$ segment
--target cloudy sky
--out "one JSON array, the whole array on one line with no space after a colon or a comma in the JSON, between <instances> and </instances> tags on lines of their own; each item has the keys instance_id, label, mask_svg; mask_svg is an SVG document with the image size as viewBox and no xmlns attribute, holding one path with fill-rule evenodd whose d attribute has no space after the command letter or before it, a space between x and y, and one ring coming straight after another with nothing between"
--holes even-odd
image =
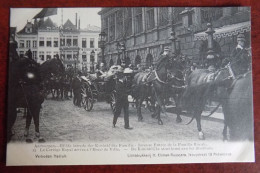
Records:
<instances>
[{"instance_id":1,"label":"cloudy sky","mask_svg":"<svg viewBox=\"0 0 260 173\"><path fill-rule=\"evenodd\" d=\"M63 23L65 23L69 18L75 25L75 13L78 13L78 18L80 17L81 28L86 28L88 24L101 27L101 24L100 15L96 14L102 9L100 8L63 8ZM13 27L17 27L18 31L22 29L25 25L27 21L32 21L32 19L36 14L42 10L42 8L13 8L11 9L10 26ZM58 10L57 15L51 16L50 17L56 24L60 25L61 23L61 8L58 8Z\"/></svg>"}]
</instances>

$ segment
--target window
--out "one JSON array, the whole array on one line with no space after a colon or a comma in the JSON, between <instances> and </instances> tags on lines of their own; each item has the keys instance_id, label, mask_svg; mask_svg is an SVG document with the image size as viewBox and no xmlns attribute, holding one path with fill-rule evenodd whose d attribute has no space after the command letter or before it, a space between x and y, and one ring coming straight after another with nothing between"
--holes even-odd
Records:
<instances>
[{"instance_id":1,"label":"window","mask_svg":"<svg viewBox=\"0 0 260 173\"><path fill-rule=\"evenodd\" d=\"M40 47L44 47L44 37L40 37L39 41L39 45Z\"/></svg>"},{"instance_id":2,"label":"window","mask_svg":"<svg viewBox=\"0 0 260 173\"><path fill-rule=\"evenodd\" d=\"M109 41L113 41L115 38L115 14L112 14L109 19L109 25L110 23L109 28Z\"/></svg>"},{"instance_id":3,"label":"window","mask_svg":"<svg viewBox=\"0 0 260 173\"><path fill-rule=\"evenodd\" d=\"M87 58L86 54L83 54L82 56L82 60L83 62L87 62Z\"/></svg>"},{"instance_id":4,"label":"window","mask_svg":"<svg viewBox=\"0 0 260 173\"><path fill-rule=\"evenodd\" d=\"M31 42L32 41L28 40L26 42L26 48L30 48L30 44Z\"/></svg>"},{"instance_id":5,"label":"window","mask_svg":"<svg viewBox=\"0 0 260 173\"><path fill-rule=\"evenodd\" d=\"M142 32L143 30L142 15L142 8L136 8L135 11L135 32L138 33Z\"/></svg>"},{"instance_id":6,"label":"window","mask_svg":"<svg viewBox=\"0 0 260 173\"><path fill-rule=\"evenodd\" d=\"M61 38L60 40L60 44L61 46L65 46L65 38Z\"/></svg>"},{"instance_id":7,"label":"window","mask_svg":"<svg viewBox=\"0 0 260 173\"><path fill-rule=\"evenodd\" d=\"M44 57L44 52L40 51L39 54L40 60L44 61L45 60Z\"/></svg>"},{"instance_id":8,"label":"window","mask_svg":"<svg viewBox=\"0 0 260 173\"><path fill-rule=\"evenodd\" d=\"M26 27L25 30L26 33L31 33L32 32L32 28L30 27Z\"/></svg>"},{"instance_id":9,"label":"window","mask_svg":"<svg viewBox=\"0 0 260 173\"><path fill-rule=\"evenodd\" d=\"M78 52L75 52L74 50L73 55L73 59L78 59Z\"/></svg>"},{"instance_id":10,"label":"window","mask_svg":"<svg viewBox=\"0 0 260 173\"><path fill-rule=\"evenodd\" d=\"M94 48L94 38L90 38L90 48Z\"/></svg>"},{"instance_id":11,"label":"window","mask_svg":"<svg viewBox=\"0 0 260 173\"><path fill-rule=\"evenodd\" d=\"M46 60L50 60L51 58L51 52L47 52L46 58L48 59Z\"/></svg>"},{"instance_id":12,"label":"window","mask_svg":"<svg viewBox=\"0 0 260 173\"><path fill-rule=\"evenodd\" d=\"M107 34L108 34L108 18L104 18L106 19L102 20L103 31ZM109 39L105 40L108 41L108 40Z\"/></svg>"},{"instance_id":13,"label":"window","mask_svg":"<svg viewBox=\"0 0 260 173\"><path fill-rule=\"evenodd\" d=\"M238 12L238 7L231 7L231 14L233 15Z\"/></svg>"},{"instance_id":14,"label":"window","mask_svg":"<svg viewBox=\"0 0 260 173\"><path fill-rule=\"evenodd\" d=\"M58 38L54 38L54 42L53 43L54 47L58 47Z\"/></svg>"},{"instance_id":15,"label":"window","mask_svg":"<svg viewBox=\"0 0 260 173\"><path fill-rule=\"evenodd\" d=\"M20 48L24 48L25 44L24 46L24 40L20 40L19 42L19 46Z\"/></svg>"},{"instance_id":16,"label":"window","mask_svg":"<svg viewBox=\"0 0 260 173\"><path fill-rule=\"evenodd\" d=\"M32 51L32 55L33 59L37 61L37 51Z\"/></svg>"},{"instance_id":17,"label":"window","mask_svg":"<svg viewBox=\"0 0 260 173\"><path fill-rule=\"evenodd\" d=\"M82 48L86 48L87 46L86 38L82 38Z\"/></svg>"},{"instance_id":18,"label":"window","mask_svg":"<svg viewBox=\"0 0 260 173\"><path fill-rule=\"evenodd\" d=\"M68 60L72 59L72 54L67 54L67 58Z\"/></svg>"},{"instance_id":19,"label":"window","mask_svg":"<svg viewBox=\"0 0 260 173\"><path fill-rule=\"evenodd\" d=\"M35 40L33 40L33 48L36 48L37 46L37 41Z\"/></svg>"},{"instance_id":20,"label":"window","mask_svg":"<svg viewBox=\"0 0 260 173\"><path fill-rule=\"evenodd\" d=\"M160 7L159 10L159 26L164 26L168 24L169 22L169 18L168 7Z\"/></svg>"},{"instance_id":21,"label":"window","mask_svg":"<svg viewBox=\"0 0 260 173\"><path fill-rule=\"evenodd\" d=\"M77 36L73 36L73 46L78 46L78 37Z\"/></svg>"},{"instance_id":22,"label":"window","mask_svg":"<svg viewBox=\"0 0 260 173\"><path fill-rule=\"evenodd\" d=\"M174 23L177 23L182 21L182 15L181 17L180 13L185 10L185 7L172 7L172 19Z\"/></svg>"},{"instance_id":23,"label":"window","mask_svg":"<svg viewBox=\"0 0 260 173\"><path fill-rule=\"evenodd\" d=\"M148 8L146 11L146 26L148 30L153 29L155 27L154 12L154 8Z\"/></svg>"},{"instance_id":24,"label":"window","mask_svg":"<svg viewBox=\"0 0 260 173\"><path fill-rule=\"evenodd\" d=\"M47 38L47 47L52 47L52 43L51 38Z\"/></svg>"},{"instance_id":25,"label":"window","mask_svg":"<svg viewBox=\"0 0 260 173\"><path fill-rule=\"evenodd\" d=\"M71 43L72 39L71 41L71 36L68 36L66 39L66 46L70 47L72 44Z\"/></svg>"},{"instance_id":26,"label":"window","mask_svg":"<svg viewBox=\"0 0 260 173\"><path fill-rule=\"evenodd\" d=\"M125 11L125 18L124 18L125 20L124 24L125 22L125 31L127 36L133 35L132 34L132 8L126 8Z\"/></svg>"},{"instance_id":27,"label":"window","mask_svg":"<svg viewBox=\"0 0 260 173\"><path fill-rule=\"evenodd\" d=\"M192 25L193 23L192 17L192 13L189 13L188 16L188 26Z\"/></svg>"},{"instance_id":28,"label":"window","mask_svg":"<svg viewBox=\"0 0 260 173\"><path fill-rule=\"evenodd\" d=\"M21 58L22 57L24 56L24 51L20 51L19 53Z\"/></svg>"},{"instance_id":29,"label":"window","mask_svg":"<svg viewBox=\"0 0 260 173\"><path fill-rule=\"evenodd\" d=\"M219 8L210 7L206 8L201 8L201 19L202 23L206 23L218 20L219 18L223 16L223 8Z\"/></svg>"},{"instance_id":30,"label":"window","mask_svg":"<svg viewBox=\"0 0 260 173\"><path fill-rule=\"evenodd\" d=\"M118 39L122 38L123 34L123 14L122 10L118 10L120 11L117 11L116 16L117 14L116 20L117 18L116 31L117 32L116 35L117 33L117 38L120 38Z\"/></svg>"}]
</instances>

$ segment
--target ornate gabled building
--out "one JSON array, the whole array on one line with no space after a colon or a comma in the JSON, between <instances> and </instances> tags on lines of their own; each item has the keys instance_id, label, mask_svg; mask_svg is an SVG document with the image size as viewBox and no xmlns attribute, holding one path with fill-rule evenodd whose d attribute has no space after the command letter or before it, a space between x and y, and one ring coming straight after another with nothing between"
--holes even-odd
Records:
<instances>
[{"instance_id":1,"label":"ornate gabled building","mask_svg":"<svg viewBox=\"0 0 260 173\"><path fill-rule=\"evenodd\" d=\"M65 65L65 66L70 67L68 66L74 67L76 68L80 61L79 58L79 35L80 33L76 25L75 25L68 19L62 27L60 31L60 48L61 56Z\"/></svg>"},{"instance_id":2,"label":"ornate gabled building","mask_svg":"<svg viewBox=\"0 0 260 173\"><path fill-rule=\"evenodd\" d=\"M38 62L41 63L49 59L53 59L55 55L60 55L59 45L60 47L59 40L60 35L59 32L59 27L49 18L48 17L45 21L41 20L40 21L35 23L37 25L38 29Z\"/></svg>"},{"instance_id":3,"label":"ornate gabled building","mask_svg":"<svg viewBox=\"0 0 260 173\"><path fill-rule=\"evenodd\" d=\"M66 68L67 67L74 67L85 71L90 70L90 66L93 65L93 66L97 64L97 58L100 51L98 47L98 38L100 31L100 27L88 25L88 27L83 29L80 28L80 19L75 25L68 19L63 26L59 27L49 18L45 20L41 19L39 20L35 20L34 23L28 21L24 28L16 34L16 40L18 43L18 48L17 50L19 55L22 56L30 49L32 51L33 57L37 62L42 63L47 60L53 58L56 54L61 58Z\"/></svg>"},{"instance_id":4,"label":"ornate gabled building","mask_svg":"<svg viewBox=\"0 0 260 173\"><path fill-rule=\"evenodd\" d=\"M82 69L89 70L94 69L94 68L98 62L98 56L100 52L100 48L98 48L98 39L100 31L100 27L99 27L88 25L87 28L82 29L78 28L80 29L79 42L80 50L79 55L82 57L80 58L81 62L80 63L82 67Z\"/></svg>"},{"instance_id":5,"label":"ornate gabled building","mask_svg":"<svg viewBox=\"0 0 260 173\"><path fill-rule=\"evenodd\" d=\"M105 32L107 36L105 47L105 57L106 63L110 65L119 63L123 60L134 65L140 64L143 66L150 66L157 61L160 54L165 46L175 47L176 51L180 51L185 55L196 61L203 61L208 48L207 45L207 40L208 36L205 32L207 29L207 23L211 22L214 30L215 30L214 37L215 42L220 47L222 56L229 56L231 50L235 47L236 41L236 37L239 33L243 33L246 35L248 47L250 44L250 32L251 28L250 17L250 7L234 7L212 8L204 8L196 7L192 8L176 7L160 7L156 8L152 7L136 7L134 8L104 8L99 12L102 24L101 30ZM177 39L173 45L172 43L171 34L174 30Z\"/></svg>"},{"instance_id":6,"label":"ornate gabled building","mask_svg":"<svg viewBox=\"0 0 260 173\"><path fill-rule=\"evenodd\" d=\"M38 36L37 29L33 23L27 21L27 22L24 28L18 32L17 33L15 38L18 43L18 46L17 51L19 56L23 57L28 50L30 49L32 53L33 59L37 60L38 54L38 45L37 40L38 42Z\"/></svg>"}]
</instances>

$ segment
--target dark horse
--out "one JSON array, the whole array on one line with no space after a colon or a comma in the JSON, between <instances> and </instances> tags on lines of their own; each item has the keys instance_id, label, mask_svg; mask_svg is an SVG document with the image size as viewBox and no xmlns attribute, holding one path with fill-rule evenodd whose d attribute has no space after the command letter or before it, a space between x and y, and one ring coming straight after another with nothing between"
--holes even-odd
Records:
<instances>
[{"instance_id":1,"label":"dark horse","mask_svg":"<svg viewBox=\"0 0 260 173\"><path fill-rule=\"evenodd\" d=\"M44 88L46 96L47 96L49 92L51 92L54 99L56 92L56 97L57 99L60 95L61 99L63 96L63 92L64 86L63 86L65 74L65 69L63 65L61 60L57 57L46 61L42 64L41 63L40 70L44 86Z\"/></svg>"},{"instance_id":2,"label":"dark horse","mask_svg":"<svg viewBox=\"0 0 260 173\"><path fill-rule=\"evenodd\" d=\"M35 133L36 137L40 137L39 124L39 117L41 106L44 100L42 92L41 79L39 68L39 64L34 61L33 59L29 58L16 58L12 57L10 61L9 71L8 102L8 121L7 126L8 138L8 142L11 138L12 134L12 128L15 122L17 115L17 111L16 109L20 107L27 108L26 125L25 132L25 136L28 136L30 124L32 119L33 119L35 127ZM11 50L15 52L17 50Z\"/></svg>"},{"instance_id":3,"label":"dark horse","mask_svg":"<svg viewBox=\"0 0 260 173\"><path fill-rule=\"evenodd\" d=\"M182 106L186 108L190 112L193 114L192 120L190 122L195 118L197 123L197 128L199 132L199 139L205 139L201 126L201 114L204 108L207 101L213 99L217 101L222 105L224 116L224 125L223 136L225 141L227 138L227 127L229 127L231 140L237 140L252 139L253 131L252 100L252 83L251 72L241 74L234 76L232 65L229 64L224 67L214 72L210 72L209 70L205 69L198 69L192 72L188 78L188 86L183 95L182 100Z\"/></svg>"},{"instance_id":4,"label":"dark horse","mask_svg":"<svg viewBox=\"0 0 260 173\"><path fill-rule=\"evenodd\" d=\"M143 101L148 98L153 98L150 100L154 100L157 104L153 117L156 117L158 120L158 124L162 125L163 123L160 116L161 110L165 111L164 102L166 92L169 87L169 85L171 85L168 81L168 74L172 74L171 75L172 80L171 82L173 86L176 81L172 81L176 79L178 78L175 78L178 73L179 75L180 68L180 64L175 58L175 56L170 56L166 55L168 56L162 56L156 66L154 71L148 72L140 72L135 75L133 81L133 91L132 95L136 101L137 113L138 117L138 121L142 121L143 119L141 112L141 106ZM176 82L176 86L180 84L179 83L177 84ZM179 114L178 113L178 117L180 118Z\"/></svg>"}]
</instances>

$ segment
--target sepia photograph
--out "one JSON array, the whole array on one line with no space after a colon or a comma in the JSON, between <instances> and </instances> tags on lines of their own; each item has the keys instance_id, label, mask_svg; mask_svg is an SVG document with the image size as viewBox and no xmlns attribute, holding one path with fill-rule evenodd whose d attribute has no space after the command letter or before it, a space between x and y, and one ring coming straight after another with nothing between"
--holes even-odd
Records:
<instances>
[{"instance_id":1,"label":"sepia photograph","mask_svg":"<svg viewBox=\"0 0 260 173\"><path fill-rule=\"evenodd\" d=\"M251 32L251 7L134 7L78 8L10 8L10 18L7 119L7 165L85 165L108 164L142 164L187 163L246 162L254 162L254 131ZM103 157L110 154L109 159Z\"/></svg>"}]
</instances>

